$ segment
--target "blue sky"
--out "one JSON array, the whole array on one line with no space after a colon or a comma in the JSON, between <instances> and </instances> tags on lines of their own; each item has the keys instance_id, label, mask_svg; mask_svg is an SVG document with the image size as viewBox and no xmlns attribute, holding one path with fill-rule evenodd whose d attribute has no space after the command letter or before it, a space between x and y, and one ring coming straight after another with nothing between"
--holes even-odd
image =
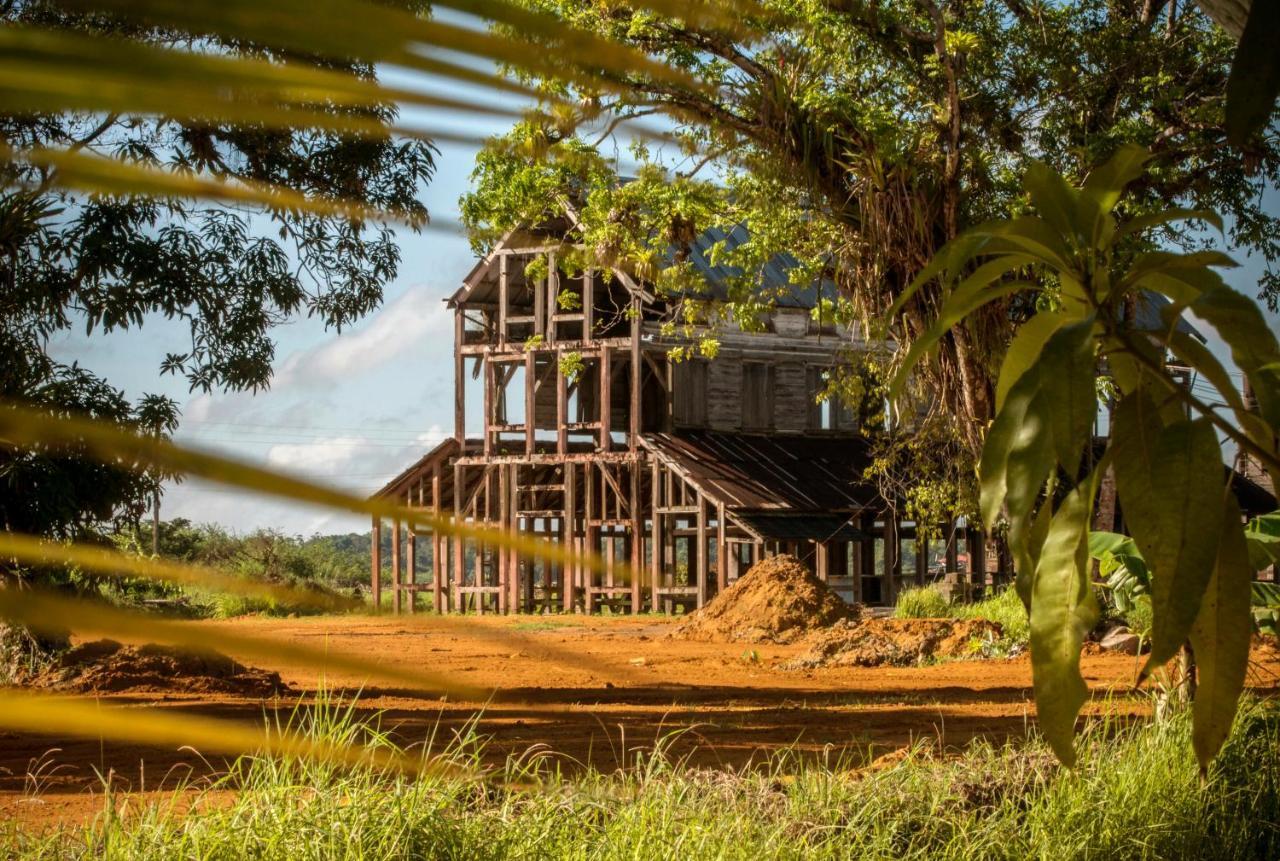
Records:
<instances>
[{"instance_id":1,"label":"blue sky","mask_svg":"<svg viewBox=\"0 0 1280 861\"><path fill-rule=\"evenodd\" d=\"M184 416L176 440L365 494L373 491L453 430L452 320L443 304L475 261L462 233L432 230L418 234L401 231L402 262L398 277L387 287L381 308L341 334L326 330L318 321L303 318L276 329L275 378L268 392L191 394L184 379L159 375L159 365L167 352L182 352L190 337L185 323L148 319L140 329L85 337L82 329L65 333L50 344L51 353L63 361L78 360L136 398L144 392L168 394L179 402ZM166 491L162 516L217 523L240 532L266 526L292 534L367 530L368 520L189 480ZM477 147L451 144L441 146L436 177L424 193L432 216L456 224L458 199L467 189ZM511 120L446 118L445 126L479 137L508 129ZM1249 259L1227 279L1250 296L1255 294L1260 262ZM1280 194L1267 193L1268 209L1280 208ZM1210 343L1221 354L1221 343L1209 329ZM408 124L428 119L407 115ZM478 99L492 101L491 95L473 93ZM453 93L467 90L452 83Z\"/></svg>"}]
</instances>

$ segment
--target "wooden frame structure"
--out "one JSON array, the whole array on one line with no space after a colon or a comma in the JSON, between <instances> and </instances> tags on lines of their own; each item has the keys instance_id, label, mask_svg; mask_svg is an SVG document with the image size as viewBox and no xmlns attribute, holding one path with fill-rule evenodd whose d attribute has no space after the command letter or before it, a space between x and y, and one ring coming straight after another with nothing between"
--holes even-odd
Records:
<instances>
[{"instance_id":1,"label":"wooden frame structure","mask_svg":"<svg viewBox=\"0 0 1280 861\"><path fill-rule=\"evenodd\" d=\"M902 540L910 533L862 477L868 456L845 410L815 402L824 373L855 351L875 348L853 330L815 323L812 308L829 284L776 308L758 332L720 331L717 357L673 362L670 348L687 343L668 335L669 305L622 271L561 272L572 213L564 219L510 232L472 271L448 303L454 314L455 364L454 434L375 494L442 519L539 537L604 561L599 571L584 564L551 563L453 534L412 535L402 524L374 521L371 581L377 609L388 585L394 612L414 612L425 592L436 611L493 612L641 611L699 607L763 556L793 552L850 600L891 603L901 578ZM722 290L725 273L709 263L711 244L746 237L713 233L695 243L692 260L701 268L713 295ZM383 533L389 533L389 572L384 572ZM765 273L785 282L785 265ZM478 407L478 429L467 425Z\"/></svg>"}]
</instances>

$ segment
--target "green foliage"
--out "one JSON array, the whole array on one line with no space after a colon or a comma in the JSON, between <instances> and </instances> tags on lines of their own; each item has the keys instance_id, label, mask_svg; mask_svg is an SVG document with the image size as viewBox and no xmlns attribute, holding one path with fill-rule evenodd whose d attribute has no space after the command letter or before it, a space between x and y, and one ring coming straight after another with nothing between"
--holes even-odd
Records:
<instances>
[{"instance_id":1,"label":"green foliage","mask_svg":"<svg viewBox=\"0 0 1280 861\"><path fill-rule=\"evenodd\" d=\"M581 373L585 370L585 362L580 352L574 351L569 351L562 354L558 362L558 369L560 374L571 381L576 380Z\"/></svg>"},{"instance_id":2,"label":"green foliage","mask_svg":"<svg viewBox=\"0 0 1280 861\"><path fill-rule=\"evenodd\" d=\"M900 593L895 603L894 612L895 618L939 618L951 616L951 603L938 587L931 586L906 589Z\"/></svg>"},{"instance_id":3,"label":"green foliage","mask_svg":"<svg viewBox=\"0 0 1280 861\"><path fill-rule=\"evenodd\" d=\"M1280 345L1255 304L1225 285L1213 267L1233 264L1219 252L1133 251L1126 244L1153 226L1193 218L1220 225L1214 213L1173 210L1120 223L1115 213L1127 186L1143 175L1150 154L1138 147L1122 147L1078 189L1043 164L1029 167L1023 185L1036 214L992 223L959 236L918 275L896 305L936 278L949 292L935 322L912 346L890 391L900 394L914 365L946 332L985 305L1025 291L1050 295L1053 301L1011 345L1000 373L996 415L985 441L980 466L982 516L989 529L1005 524L1018 573L1018 590L1030 607L1034 677L1041 724L1060 758L1072 761L1071 730L1085 693L1078 667L1080 641L1098 613L1088 578L1088 534L1096 483L1108 463L1115 469L1118 493L1137 548L1158 574L1150 580L1152 649L1143 675L1169 659L1186 640L1203 644L1211 686L1201 688L1196 708L1195 745L1203 766L1212 758L1241 690L1248 656L1250 564L1239 512L1227 486L1217 434L1222 433L1280 477ZM1258 395L1259 414L1250 413L1218 360L1177 326L1184 310L1214 326ZM1119 396L1108 448L1100 464L1093 462L1091 430L1097 408L1095 380L1100 364L1111 372ZM1234 423L1177 382L1165 368L1167 353L1186 363L1213 385ZM1146 332L1135 327L1138 303L1160 300L1161 329Z\"/></svg>"},{"instance_id":4,"label":"green foliage","mask_svg":"<svg viewBox=\"0 0 1280 861\"><path fill-rule=\"evenodd\" d=\"M989 859L1118 857L1203 859L1276 857L1280 841L1280 718L1271 704L1245 706L1219 760L1202 786L1187 751L1188 723L1183 716L1157 723L1098 722L1084 737L1078 770L1063 774L1039 741L976 742L959 754L937 757L922 743L892 766L853 772L859 762L819 761L785 753L745 770L687 769L670 753L671 735L609 774L585 768L566 774L550 759L517 755L492 769L490 782L440 775L408 778L365 767L353 769L257 754L240 758L226 777L190 791L195 798L114 812L92 822L35 832L0 825L0 851L18 861L81 856L86 846L108 861L202 857L559 859L668 858L690 850L699 857L725 859ZM355 709L322 702L317 708L298 711L290 723L309 738L388 752L397 748L385 728L356 722ZM472 731L446 743L426 746L446 763L470 767L484 761L483 741Z\"/></svg>"}]
</instances>

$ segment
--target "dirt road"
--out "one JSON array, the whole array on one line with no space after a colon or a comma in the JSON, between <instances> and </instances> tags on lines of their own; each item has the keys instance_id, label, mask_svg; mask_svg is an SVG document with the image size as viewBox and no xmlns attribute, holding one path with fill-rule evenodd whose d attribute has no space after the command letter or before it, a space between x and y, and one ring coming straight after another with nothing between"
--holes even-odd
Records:
<instances>
[{"instance_id":1,"label":"dirt road","mask_svg":"<svg viewBox=\"0 0 1280 861\"><path fill-rule=\"evenodd\" d=\"M461 698L454 692L389 686L346 671L286 663L272 665L297 692L276 701L180 693L117 694L98 698L104 708L150 707L257 723L274 710L292 710L321 688L359 694L359 713L393 731L403 743L441 746L473 730L484 742L484 758L491 763L542 745L571 769L582 762L608 769L659 743L695 764L743 766L786 748L803 757L845 757L858 761L925 737L954 748L979 735L996 740L1023 734L1034 719L1029 660L959 661L914 668L848 668L790 671L774 667L804 647L687 642L666 637L672 622L658 618L544 617L357 617L251 618L207 624L433 673L487 693ZM119 790L149 792L223 767L226 761L187 750L114 744L107 741L0 732L0 816L47 822L90 815L100 809L101 774L109 774ZM1089 709L1133 717L1149 710L1148 697L1130 693L1135 659L1120 655L1087 655L1082 666L1095 698ZM1271 651L1254 669L1253 682L1266 693L1280 692L1280 662ZM38 788L26 775L43 761Z\"/></svg>"}]
</instances>

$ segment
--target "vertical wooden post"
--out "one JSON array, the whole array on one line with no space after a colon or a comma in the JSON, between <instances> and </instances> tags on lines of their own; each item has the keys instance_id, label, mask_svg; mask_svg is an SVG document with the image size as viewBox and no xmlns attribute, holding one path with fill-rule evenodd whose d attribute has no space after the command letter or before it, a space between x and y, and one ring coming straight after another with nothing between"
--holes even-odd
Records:
<instances>
[{"instance_id":1,"label":"vertical wooden post","mask_svg":"<svg viewBox=\"0 0 1280 861\"><path fill-rule=\"evenodd\" d=\"M630 359L630 370L629 443L629 449L634 452L637 448L641 425L641 381L642 377L641 338L641 307L639 297L633 297L631 304Z\"/></svg>"},{"instance_id":2,"label":"vertical wooden post","mask_svg":"<svg viewBox=\"0 0 1280 861\"><path fill-rule=\"evenodd\" d=\"M650 585L654 611L658 611L656 591L663 586L663 563L664 553L662 529L663 516L659 510L661 503L661 480L659 463L655 457L651 467L651 568Z\"/></svg>"},{"instance_id":3,"label":"vertical wooden post","mask_svg":"<svg viewBox=\"0 0 1280 861\"><path fill-rule=\"evenodd\" d=\"M381 609L381 541L382 527L381 518L375 515L372 519L371 534L371 587L374 613L379 613Z\"/></svg>"},{"instance_id":4,"label":"vertical wooden post","mask_svg":"<svg viewBox=\"0 0 1280 861\"><path fill-rule=\"evenodd\" d=\"M497 555L498 588L497 599L497 610L499 614L510 612L509 599L511 573L509 569L510 558L506 547L495 548ZM510 489L508 471L504 465L497 468L498 496L497 529L507 535L512 528L508 521L509 506L508 502Z\"/></svg>"},{"instance_id":5,"label":"vertical wooden post","mask_svg":"<svg viewBox=\"0 0 1280 861\"><path fill-rule=\"evenodd\" d=\"M452 605L455 612L465 612L465 597L461 590L464 584L465 553L464 538L456 531L453 537L453 574L454 584ZM460 528L464 522L463 504L465 493L465 467L459 463L454 465L454 525Z\"/></svg>"},{"instance_id":6,"label":"vertical wooden post","mask_svg":"<svg viewBox=\"0 0 1280 861\"><path fill-rule=\"evenodd\" d=\"M560 310L559 304L560 284L556 252L552 251L548 253L548 271L547 288L548 298L547 317L548 321L547 332L547 344L554 344L558 337L556 317Z\"/></svg>"},{"instance_id":7,"label":"vertical wooden post","mask_svg":"<svg viewBox=\"0 0 1280 861\"><path fill-rule=\"evenodd\" d=\"M441 533L438 528L432 527L432 586L433 608L437 614L443 612L443 598L442 579L444 570L441 557L443 545ZM432 466L432 512L438 522L441 515L441 465L437 463Z\"/></svg>"},{"instance_id":8,"label":"vertical wooden post","mask_svg":"<svg viewBox=\"0 0 1280 861\"><path fill-rule=\"evenodd\" d=\"M563 354L558 351L555 355L556 367L554 368L556 383L557 435L557 454L563 458L567 453L568 439L568 431L567 427L568 419L568 379L560 370L560 361Z\"/></svg>"},{"instance_id":9,"label":"vertical wooden post","mask_svg":"<svg viewBox=\"0 0 1280 861\"><path fill-rule=\"evenodd\" d=\"M464 342L464 323L463 308L460 304L455 311L455 401L454 408L455 436L463 453L465 448L465 388L466 380L464 355L462 349Z\"/></svg>"},{"instance_id":10,"label":"vertical wooden post","mask_svg":"<svg viewBox=\"0 0 1280 861\"><path fill-rule=\"evenodd\" d=\"M494 415L494 406L496 379L494 364L487 355L481 358L483 371L481 375L483 387L483 416L482 421L483 443L483 452L486 457L491 456L493 452L493 440L492 423Z\"/></svg>"},{"instance_id":11,"label":"vertical wooden post","mask_svg":"<svg viewBox=\"0 0 1280 861\"><path fill-rule=\"evenodd\" d=\"M599 405L600 427L598 448L602 451L608 451L611 447L611 385L612 381L611 352L607 345L602 344L600 351L600 378Z\"/></svg>"},{"instance_id":12,"label":"vertical wooden post","mask_svg":"<svg viewBox=\"0 0 1280 861\"><path fill-rule=\"evenodd\" d=\"M509 280L508 267L509 255L501 254L499 260L499 279L498 336L497 341L500 349L505 349L509 338L508 325L509 301Z\"/></svg>"},{"instance_id":13,"label":"vertical wooden post","mask_svg":"<svg viewBox=\"0 0 1280 861\"><path fill-rule=\"evenodd\" d=\"M576 466L571 462L566 462L563 467L564 495L564 518L562 526L562 538L565 547L572 552L576 551L577 545L576 512ZM578 562L576 557L562 567L562 611L566 613L572 612L574 601L574 581L577 574Z\"/></svg>"},{"instance_id":14,"label":"vertical wooden post","mask_svg":"<svg viewBox=\"0 0 1280 861\"><path fill-rule=\"evenodd\" d=\"M594 340L594 297L595 271L589 267L584 271L583 282L582 311L583 315L583 342L587 344Z\"/></svg>"},{"instance_id":15,"label":"vertical wooden post","mask_svg":"<svg viewBox=\"0 0 1280 861\"><path fill-rule=\"evenodd\" d=\"M929 550L929 542L918 535L916 541L915 583L917 587L922 587L925 583L927 575ZM920 528L917 523L918 532Z\"/></svg>"},{"instance_id":16,"label":"vertical wooden post","mask_svg":"<svg viewBox=\"0 0 1280 861\"><path fill-rule=\"evenodd\" d=\"M594 465L589 461L584 464L584 495L583 560L581 584L584 591L584 610L589 616L594 608L594 596L591 590L594 585L596 573L593 567L592 557L596 556L599 544L598 538L598 526L592 524L596 491L595 486Z\"/></svg>"},{"instance_id":17,"label":"vertical wooden post","mask_svg":"<svg viewBox=\"0 0 1280 861\"><path fill-rule=\"evenodd\" d=\"M406 602L408 613L413 614L416 610L416 585L417 581L416 562L416 531L411 525L407 527L406 568Z\"/></svg>"},{"instance_id":18,"label":"vertical wooden post","mask_svg":"<svg viewBox=\"0 0 1280 861\"><path fill-rule=\"evenodd\" d=\"M546 322L548 311L546 307L546 289L550 279L550 271L548 270L547 282L531 283L529 287L533 295L534 309L534 319L533 332L535 336L546 337Z\"/></svg>"},{"instance_id":19,"label":"vertical wooden post","mask_svg":"<svg viewBox=\"0 0 1280 861\"><path fill-rule=\"evenodd\" d=\"M971 528L968 533L969 575L969 582L976 588L984 588L986 584L987 555L985 534L979 529Z\"/></svg>"},{"instance_id":20,"label":"vertical wooden post","mask_svg":"<svg viewBox=\"0 0 1280 861\"><path fill-rule=\"evenodd\" d=\"M696 538L697 542L696 567L697 605L700 609L706 600L708 572L707 559L707 526L706 507L703 495L700 490L696 495L697 514L696 523Z\"/></svg>"},{"instance_id":21,"label":"vertical wooden post","mask_svg":"<svg viewBox=\"0 0 1280 861\"><path fill-rule=\"evenodd\" d=\"M629 465L630 475L630 507L631 525L630 529L631 551L630 555L631 597L631 610L633 614L640 614L643 604L643 521L641 516L640 495L640 474L641 464L636 460Z\"/></svg>"},{"instance_id":22,"label":"vertical wooden post","mask_svg":"<svg viewBox=\"0 0 1280 861\"><path fill-rule=\"evenodd\" d=\"M535 449L536 417L536 369L535 354L533 350L527 350L525 356L525 390L524 395L525 417L525 450L527 456L533 456Z\"/></svg>"},{"instance_id":23,"label":"vertical wooden post","mask_svg":"<svg viewBox=\"0 0 1280 861\"><path fill-rule=\"evenodd\" d=\"M393 613L399 615L402 610L401 567L401 522L398 518L393 520L391 554L391 579L393 593L392 597Z\"/></svg>"},{"instance_id":24,"label":"vertical wooden post","mask_svg":"<svg viewBox=\"0 0 1280 861\"><path fill-rule=\"evenodd\" d=\"M721 594L728 588L728 546L726 540L726 510L724 504L717 504L717 529L716 533L717 557L716 561L717 567L717 594Z\"/></svg>"},{"instance_id":25,"label":"vertical wooden post","mask_svg":"<svg viewBox=\"0 0 1280 861\"><path fill-rule=\"evenodd\" d=\"M824 582L829 582L830 576L829 566L830 564L830 544L826 541L816 542L815 555L815 573L818 578Z\"/></svg>"},{"instance_id":26,"label":"vertical wooden post","mask_svg":"<svg viewBox=\"0 0 1280 861\"><path fill-rule=\"evenodd\" d=\"M522 561L529 570L529 584L534 580L534 571L532 571L532 559L521 560L520 552L514 548L503 548L503 553L507 553L507 582L511 584L511 594L507 598L507 613L520 613L527 609L531 609L531 605L526 607L520 593L520 570ZM502 503L507 509L507 535L516 536L520 531L520 494L517 489L520 485L520 465L513 463L505 468L510 473L507 477L507 493Z\"/></svg>"}]
</instances>

